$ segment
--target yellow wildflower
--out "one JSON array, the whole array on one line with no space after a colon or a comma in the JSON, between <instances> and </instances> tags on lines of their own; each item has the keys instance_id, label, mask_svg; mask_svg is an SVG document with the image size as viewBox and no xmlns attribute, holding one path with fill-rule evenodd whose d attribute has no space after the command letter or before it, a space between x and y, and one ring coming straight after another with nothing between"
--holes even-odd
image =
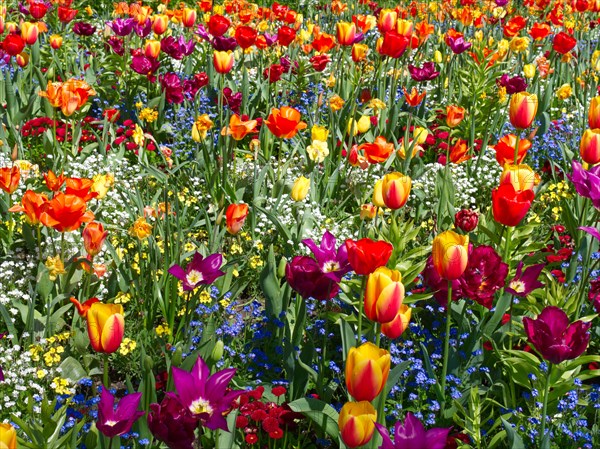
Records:
<instances>
[{"instance_id":1,"label":"yellow wildflower","mask_svg":"<svg viewBox=\"0 0 600 449\"><path fill-rule=\"evenodd\" d=\"M137 344L134 340L132 340L129 338L124 338L119 348L119 353L124 356L125 356L132 352L136 348Z\"/></svg>"},{"instance_id":2,"label":"yellow wildflower","mask_svg":"<svg viewBox=\"0 0 600 449\"><path fill-rule=\"evenodd\" d=\"M139 217L134 223L129 230L129 234L136 237L141 240L145 239L151 235L152 231L152 225L148 223L144 217Z\"/></svg>"},{"instance_id":3,"label":"yellow wildflower","mask_svg":"<svg viewBox=\"0 0 600 449\"><path fill-rule=\"evenodd\" d=\"M49 271L49 277L51 281L55 281L58 276L66 273L64 266L64 264L59 255L53 257L48 257L45 263L45 265Z\"/></svg>"}]
</instances>

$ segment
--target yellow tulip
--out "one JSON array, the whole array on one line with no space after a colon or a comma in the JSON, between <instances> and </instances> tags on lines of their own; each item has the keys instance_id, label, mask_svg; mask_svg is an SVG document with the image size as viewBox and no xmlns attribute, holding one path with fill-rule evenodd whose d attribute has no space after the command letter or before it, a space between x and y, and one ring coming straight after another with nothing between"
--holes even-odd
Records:
<instances>
[{"instance_id":1,"label":"yellow tulip","mask_svg":"<svg viewBox=\"0 0 600 449\"><path fill-rule=\"evenodd\" d=\"M297 202L302 201L305 199L309 191L310 185L310 180L303 176L301 176L295 181L290 195L293 200Z\"/></svg>"}]
</instances>

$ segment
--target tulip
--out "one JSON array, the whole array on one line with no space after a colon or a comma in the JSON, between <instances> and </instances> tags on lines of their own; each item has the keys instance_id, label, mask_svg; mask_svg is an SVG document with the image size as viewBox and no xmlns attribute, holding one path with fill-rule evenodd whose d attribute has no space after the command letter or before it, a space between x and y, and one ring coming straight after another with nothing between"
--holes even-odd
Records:
<instances>
[{"instance_id":1,"label":"tulip","mask_svg":"<svg viewBox=\"0 0 600 449\"><path fill-rule=\"evenodd\" d=\"M152 27L152 31L157 35L160 35L164 33L165 33L169 23L169 18L167 15L163 14L158 14L153 17Z\"/></svg>"},{"instance_id":2,"label":"tulip","mask_svg":"<svg viewBox=\"0 0 600 449\"><path fill-rule=\"evenodd\" d=\"M538 278L546 264L543 263L527 267L523 272L523 260L518 264L515 276L508 284L505 289L505 291L515 296L524 298L536 289L543 287L543 283L538 281Z\"/></svg>"},{"instance_id":3,"label":"tulip","mask_svg":"<svg viewBox=\"0 0 600 449\"><path fill-rule=\"evenodd\" d=\"M239 233L245 222L247 216L249 212L249 208L247 204L232 204L228 206L226 213L226 222L227 230L230 234L235 235Z\"/></svg>"},{"instance_id":4,"label":"tulip","mask_svg":"<svg viewBox=\"0 0 600 449\"><path fill-rule=\"evenodd\" d=\"M378 21L377 26L381 34L385 34L385 33L394 29L398 18L398 14L396 10L392 9L382 9L379 14L379 18Z\"/></svg>"},{"instance_id":5,"label":"tulip","mask_svg":"<svg viewBox=\"0 0 600 449\"><path fill-rule=\"evenodd\" d=\"M553 49L557 52L564 55L572 50L576 46L577 42L575 38L568 34L564 32L559 32L554 36L553 43Z\"/></svg>"},{"instance_id":6,"label":"tulip","mask_svg":"<svg viewBox=\"0 0 600 449\"><path fill-rule=\"evenodd\" d=\"M600 129L600 96L595 96L590 102L588 113L588 124L591 129Z\"/></svg>"},{"instance_id":7,"label":"tulip","mask_svg":"<svg viewBox=\"0 0 600 449\"><path fill-rule=\"evenodd\" d=\"M404 53L407 48L410 40L406 37L393 30L385 33L381 44L377 50L381 55L388 56L395 59L400 57Z\"/></svg>"},{"instance_id":8,"label":"tulip","mask_svg":"<svg viewBox=\"0 0 600 449\"><path fill-rule=\"evenodd\" d=\"M155 59L159 56L161 49L161 45L160 41L156 40L147 40L144 47L144 54L147 58L151 58Z\"/></svg>"},{"instance_id":9,"label":"tulip","mask_svg":"<svg viewBox=\"0 0 600 449\"><path fill-rule=\"evenodd\" d=\"M535 193L531 190L516 191L512 183L501 185L492 191L492 206L494 219L499 223L508 226L517 226L525 216L530 209Z\"/></svg>"},{"instance_id":10,"label":"tulip","mask_svg":"<svg viewBox=\"0 0 600 449\"><path fill-rule=\"evenodd\" d=\"M63 37L57 34L54 34L49 37L49 41L52 48L56 50L59 49L62 45L63 41Z\"/></svg>"},{"instance_id":11,"label":"tulip","mask_svg":"<svg viewBox=\"0 0 600 449\"><path fill-rule=\"evenodd\" d=\"M533 78L535 76L536 68L534 64L527 64L523 66L523 68L524 76L529 79Z\"/></svg>"},{"instance_id":12,"label":"tulip","mask_svg":"<svg viewBox=\"0 0 600 449\"><path fill-rule=\"evenodd\" d=\"M40 215L40 220L44 226L51 227L60 232L69 232L74 231L80 227L82 223L91 222L94 218L94 214L90 211L88 211L85 201L76 195L57 193L51 201L45 202L42 206L42 211Z\"/></svg>"},{"instance_id":13,"label":"tulip","mask_svg":"<svg viewBox=\"0 0 600 449\"><path fill-rule=\"evenodd\" d=\"M459 106L453 105L449 105L446 109L446 123L449 128L454 128L459 125L465 116L465 109Z\"/></svg>"},{"instance_id":14,"label":"tulip","mask_svg":"<svg viewBox=\"0 0 600 449\"><path fill-rule=\"evenodd\" d=\"M31 190L27 190L21 200L21 205L14 205L8 210L11 212L25 212L26 220L30 225L36 225L40 223L40 217L42 210L42 205L48 201L46 196L42 194L39 194Z\"/></svg>"},{"instance_id":15,"label":"tulip","mask_svg":"<svg viewBox=\"0 0 600 449\"><path fill-rule=\"evenodd\" d=\"M92 191L92 188L94 184L94 180L87 178L67 178L66 181L66 187L65 192L66 194L75 195L87 202L92 199L97 197L97 193Z\"/></svg>"},{"instance_id":16,"label":"tulip","mask_svg":"<svg viewBox=\"0 0 600 449\"><path fill-rule=\"evenodd\" d=\"M349 239L345 242L348 254L348 258L351 266L357 275L368 275L375 271L378 267L385 266L391 256L394 247L389 243L384 241L374 241L368 238L364 238L357 241Z\"/></svg>"},{"instance_id":17,"label":"tulip","mask_svg":"<svg viewBox=\"0 0 600 449\"><path fill-rule=\"evenodd\" d=\"M409 63L408 69L412 79L418 82L421 82L435 79L439 76L440 72L435 71L435 66L434 62L425 62L421 68L419 68Z\"/></svg>"},{"instance_id":18,"label":"tulip","mask_svg":"<svg viewBox=\"0 0 600 449\"><path fill-rule=\"evenodd\" d=\"M462 293L465 297L477 302L488 309L492 308L494 296L498 290L504 287L509 267L496 252L491 246L483 245L476 247L469 245L468 262L466 269L459 279Z\"/></svg>"},{"instance_id":19,"label":"tulip","mask_svg":"<svg viewBox=\"0 0 600 449\"><path fill-rule=\"evenodd\" d=\"M381 424L375 424L376 427L383 440L379 449L403 449L407 448L414 449L443 449L447 447L447 441L451 428L433 428L426 431L422 423L410 412L408 412L404 422L399 421L395 423L394 442L390 439L389 431Z\"/></svg>"},{"instance_id":20,"label":"tulip","mask_svg":"<svg viewBox=\"0 0 600 449\"><path fill-rule=\"evenodd\" d=\"M277 34L277 40L280 45L286 47L290 45L294 41L296 37L296 30L290 27L284 25L279 28Z\"/></svg>"},{"instance_id":21,"label":"tulip","mask_svg":"<svg viewBox=\"0 0 600 449\"><path fill-rule=\"evenodd\" d=\"M394 146L392 142L388 143L384 136L378 136L373 143L364 143L359 146L358 151L363 150L367 161L372 164L379 163L386 161L394 150Z\"/></svg>"},{"instance_id":22,"label":"tulip","mask_svg":"<svg viewBox=\"0 0 600 449\"><path fill-rule=\"evenodd\" d=\"M265 123L270 131L278 138L292 138L296 135L298 131L306 128L307 124L301 120L301 113L293 107L282 106L280 109L276 108L272 108L270 115L265 121Z\"/></svg>"},{"instance_id":23,"label":"tulip","mask_svg":"<svg viewBox=\"0 0 600 449\"><path fill-rule=\"evenodd\" d=\"M410 193L412 182L410 177L398 172L393 172L384 176L382 186L382 194L385 205L391 209L398 209L403 207L407 201Z\"/></svg>"},{"instance_id":24,"label":"tulip","mask_svg":"<svg viewBox=\"0 0 600 449\"><path fill-rule=\"evenodd\" d=\"M391 339L395 339L400 337L408 327L411 317L411 313L412 309L408 306L404 304L402 304L395 318L391 321L387 323L382 323L381 328L381 332L387 337Z\"/></svg>"},{"instance_id":25,"label":"tulip","mask_svg":"<svg viewBox=\"0 0 600 449\"><path fill-rule=\"evenodd\" d=\"M354 44L356 40L356 26L354 23L344 22L337 22L336 27L337 39L340 45L345 46L350 46Z\"/></svg>"},{"instance_id":26,"label":"tulip","mask_svg":"<svg viewBox=\"0 0 600 449\"><path fill-rule=\"evenodd\" d=\"M310 187L310 180L303 176L299 176L294 183L290 194L291 198L296 202L303 201L306 197L309 191Z\"/></svg>"},{"instance_id":27,"label":"tulip","mask_svg":"<svg viewBox=\"0 0 600 449\"><path fill-rule=\"evenodd\" d=\"M115 397L109 392L106 386L102 389L101 398L98 407L98 418L96 424L97 429L108 438L112 438L129 432L135 421L146 413L142 411L137 411L142 393L135 393L126 395L120 399L117 408L114 407Z\"/></svg>"},{"instance_id":28,"label":"tulip","mask_svg":"<svg viewBox=\"0 0 600 449\"><path fill-rule=\"evenodd\" d=\"M583 323L581 320L571 323L566 313L558 307L552 306L547 306L535 320L528 317L523 317L523 324L529 341L542 356L545 359L554 364L558 364L566 360L571 360L576 358L583 354L587 348L591 336L586 332L591 328L592 322Z\"/></svg>"},{"instance_id":29,"label":"tulip","mask_svg":"<svg viewBox=\"0 0 600 449\"><path fill-rule=\"evenodd\" d=\"M402 19L398 19L396 23L396 32L406 37L406 38L410 38L413 34L414 30L414 25L412 21L410 21Z\"/></svg>"},{"instance_id":30,"label":"tulip","mask_svg":"<svg viewBox=\"0 0 600 449\"><path fill-rule=\"evenodd\" d=\"M345 274L351 270L348 260L346 246L342 243L338 248L336 245L336 238L329 230L324 232L319 246L311 239L305 239L301 242L311 250L321 270L326 277L335 281L340 282Z\"/></svg>"},{"instance_id":31,"label":"tulip","mask_svg":"<svg viewBox=\"0 0 600 449\"><path fill-rule=\"evenodd\" d=\"M183 10L182 19L182 23L186 28L190 28L194 26L197 16L197 14L196 10L191 8L185 7Z\"/></svg>"},{"instance_id":32,"label":"tulip","mask_svg":"<svg viewBox=\"0 0 600 449\"><path fill-rule=\"evenodd\" d=\"M532 190L540 181L539 175L536 174L531 167L526 164L514 165L506 164L500 178L500 185L507 184L512 184L515 190L515 191Z\"/></svg>"},{"instance_id":33,"label":"tulip","mask_svg":"<svg viewBox=\"0 0 600 449\"><path fill-rule=\"evenodd\" d=\"M0 46L0 48L4 50L8 55L13 56L20 54L23 50L26 44L22 37L16 34L8 34L4 39Z\"/></svg>"},{"instance_id":34,"label":"tulip","mask_svg":"<svg viewBox=\"0 0 600 449\"><path fill-rule=\"evenodd\" d=\"M285 274L286 280L292 289L306 299L311 298L319 300L327 300L336 296L339 291L339 284L324 273L319 264L315 259L307 256L295 256L286 266Z\"/></svg>"},{"instance_id":35,"label":"tulip","mask_svg":"<svg viewBox=\"0 0 600 449\"><path fill-rule=\"evenodd\" d=\"M372 199L373 204L377 207L386 207L383 196L383 178L379 180L375 183Z\"/></svg>"},{"instance_id":36,"label":"tulip","mask_svg":"<svg viewBox=\"0 0 600 449\"><path fill-rule=\"evenodd\" d=\"M108 234L104 229L102 224L97 222L89 222L85 227L82 233L84 243L84 247L89 256L92 257L99 253Z\"/></svg>"},{"instance_id":37,"label":"tulip","mask_svg":"<svg viewBox=\"0 0 600 449\"><path fill-rule=\"evenodd\" d=\"M87 320L88 335L93 349L97 352L110 354L116 351L121 344L124 334L124 313L122 304L107 304L100 302L95 298L93 298L82 305L74 298L70 299L75 305L80 315L84 316Z\"/></svg>"},{"instance_id":38,"label":"tulip","mask_svg":"<svg viewBox=\"0 0 600 449\"><path fill-rule=\"evenodd\" d=\"M372 204L363 204L362 206L361 204L360 219L363 220L370 220L374 219L377 213L377 206L376 206Z\"/></svg>"},{"instance_id":39,"label":"tulip","mask_svg":"<svg viewBox=\"0 0 600 449\"><path fill-rule=\"evenodd\" d=\"M521 164L526 156L527 152L531 146L531 142L527 139L520 139L518 148L517 161L514 161L514 157L515 147L517 143L516 135L512 134L507 135L502 137L497 144L493 147L496 153L496 160L502 167L506 164Z\"/></svg>"},{"instance_id":40,"label":"tulip","mask_svg":"<svg viewBox=\"0 0 600 449\"><path fill-rule=\"evenodd\" d=\"M377 418L377 413L373 406L367 401L359 402L347 402L342 408L339 415L338 422L341 437L345 445L350 448L355 448L364 445L370 441L373 435L375 428L375 422Z\"/></svg>"},{"instance_id":41,"label":"tulip","mask_svg":"<svg viewBox=\"0 0 600 449\"><path fill-rule=\"evenodd\" d=\"M578 194L583 197L591 199L595 208L600 209L600 165L593 166L589 170L585 170L580 163L574 160L572 162L572 174L567 176L573 183Z\"/></svg>"},{"instance_id":42,"label":"tulip","mask_svg":"<svg viewBox=\"0 0 600 449\"><path fill-rule=\"evenodd\" d=\"M594 165L600 163L600 129L587 129L584 133L581 139L580 146L580 155L583 161L591 165Z\"/></svg>"},{"instance_id":43,"label":"tulip","mask_svg":"<svg viewBox=\"0 0 600 449\"><path fill-rule=\"evenodd\" d=\"M243 122L238 114L232 114L230 118L229 125L222 130L221 135L226 136L224 135L231 136L237 141L240 141L250 133L254 132L256 127L258 123L257 120L244 120Z\"/></svg>"},{"instance_id":44,"label":"tulip","mask_svg":"<svg viewBox=\"0 0 600 449\"><path fill-rule=\"evenodd\" d=\"M215 37L219 37L224 35L227 31L231 25L231 21L227 18L221 15L216 14L211 16L207 24L209 33Z\"/></svg>"},{"instance_id":45,"label":"tulip","mask_svg":"<svg viewBox=\"0 0 600 449\"><path fill-rule=\"evenodd\" d=\"M466 269L468 261L468 249L469 239L468 235L460 235L450 230L448 230L436 236L433 241L432 248L433 264L439 276L444 279L449 280L454 280L459 278Z\"/></svg>"},{"instance_id":46,"label":"tulip","mask_svg":"<svg viewBox=\"0 0 600 449\"><path fill-rule=\"evenodd\" d=\"M21 26L21 38L25 41L27 45L33 45L37 40L39 31L37 25L34 23L28 22L24 22Z\"/></svg>"},{"instance_id":47,"label":"tulip","mask_svg":"<svg viewBox=\"0 0 600 449\"><path fill-rule=\"evenodd\" d=\"M479 216L477 212L472 210L466 209L462 209L455 214L455 227L465 232L471 232L477 227L478 223L478 218Z\"/></svg>"},{"instance_id":48,"label":"tulip","mask_svg":"<svg viewBox=\"0 0 600 449\"><path fill-rule=\"evenodd\" d=\"M29 12L35 20L39 20L43 18L48 11L49 5L41 1L35 1L29 0Z\"/></svg>"},{"instance_id":49,"label":"tulip","mask_svg":"<svg viewBox=\"0 0 600 449\"><path fill-rule=\"evenodd\" d=\"M16 165L10 168L6 167L0 168L0 188L11 195L18 187L21 176L19 167Z\"/></svg>"},{"instance_id":50,"label":"tulip","mask_svg":"<svg viewBox=\"0 0 600 449\"><path fill-rule=\"evenodd\" d=\"M0 448L5 449L17 449L17 436L15 428L11 424L5 423L0 423Z\"/></svg>"},{"instance_id":51,"label":"tulip","mask_svg":"<svg viewBox=\"0 0 600 449\"><path fill-rule=\"evenodd\" d=\"M196 252L193 257L191 262L187 265L185 269L176 264L170 267L168 271L173 276L182 281L184 291L192 291L200 285L208 285L212 283L219 277L226 274L220 270L222 263L222 255L217 253L207 256L205 259L200 253Z\"/></svg>"},{"instance_id":52,"label":"tulip","mask_svg":"<svg viewBox=\"0 0 600 449\"><path fill-rule=\"evenodd\" d=\"M537 95L524 92L519 92L512 95L509 106L509 116L511 124L516 128L521 129L526 129L531 125L537 113L538 105L538 99Z\"/></svg>"},{"instance_id":53,"label":"tulip","mask_svg":"<svg viewBox=\"0 0 600 449\"><path fill-rule=\"evenodd\" d=\"M193 418L183 406L175 395L166 395L160 404L156 403L150 404L150 410L148 416L148 426L154 437L163 442L170 448L175 449L187 449L192 448L195 440L195 431L198 425L197 420Z\"/></svg>"},{"instance_id":54,"label":"tulip","mask_svg":"<svg viewBox=\"0 0 600 449\"><path fill-rule=\"evenodd\" d=\"M234 64L234 57L233 53L224 51L214 51L213 56L213 64L216 71L221 74L225 74L229 72L232 68Z\"/></svg>"},{"instance_id":55,"label":"tulip","mask_svg":"<svg viewBox=\"0 0 600 449\"><path fill-rule=\"evenodd\" d=\"M351 54L352 60L356 63L360 62L366 59L367 56L369 52L369 48L367 45L359 43L355 43L352 47Z\"/></svg>"},{"instance_id":56,"label":"tulip","mask_svg":"<svg viewBox=\"0 0 600 449\"><path fill-rule=\"evenodd\" d=\"M349 393L358 401L372 401L379 395L384 388L389 374L390 368L391 357L388 351L380 348L370 342L367 342L358 347L351 348L347 357L345 371L346 385Z\"/></svg>"},{"instance_id":57,"label":"tulip","mask_svg":"<svg viewBox=\"0 0 600 449\"><path fill-rule=\"evenodd\" d=\"M256 41L258 35L257 31L253 28L249 26L237 26L235 33L235 37L236 41L241 48L244 49L250 48Z\"/></svg>"},{"instance_id":58,"label":"tulip","mask_svg":"<svg viewBox=\"0 0 600 449\"><path fill-rule=\"evenodd\" d=\"M78 12L78 10L69 8L70 7L62 6L58 6L57 10L57 14L59 21L65 24L70 22L74 19Z\"/></svg>"},{"instance_id":59,"label":"tulip","mask_svg":"<svg viewBox=\"0 0 600 449\"><path fill-rule=\"evenodd\" d=\"M380 323L387 323L395 319L400 309L405 294L405 290L401 280L401 275L398 271L389 269L385 267L379 267L372 273L368 277L364 298L364 306L365 315L372 321Z\"/></svg>"}]
</instances>

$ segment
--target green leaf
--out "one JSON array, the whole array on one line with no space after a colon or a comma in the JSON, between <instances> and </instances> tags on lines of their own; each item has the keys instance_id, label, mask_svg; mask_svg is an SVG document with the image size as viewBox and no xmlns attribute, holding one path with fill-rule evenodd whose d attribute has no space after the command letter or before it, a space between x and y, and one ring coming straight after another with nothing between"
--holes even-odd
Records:
<instances>
[{"instance_id":1,"label":"green leaf","mask_svg":"<svg viewBox=\"0 0 600 449\"><path fill-rule=\"evenodd\" d=\"M63 377L69 379L74 382L76 382L86 377L87 373L80 363L80 362L70 356L63 360L59 367L61 371Z\"/></svg>"},{"instance_id":2,"label":"green leaf","mask_svg":"<svg viewBox=\"0 0 600 449\"><path fill-rule=\"evenodd\" d=\"M509 449L526 449L523 441L519 434L515 430L510 423L503 418L501 418L504 427L506 431L509 447Z\"/></svg>"},{"instance_id":3,"label":"green leaf","mask_svg":"<svg viewBox=\"0 0 600 449\"><path fill-rule=\"evenodd\" d=\"M314 422L328 435L333 439L337 439L339 432L338 424L339 414L328 404L320 400L312 398L300 398L288 404L293 411L304 414Z\"/></svg>"}]
</instances>

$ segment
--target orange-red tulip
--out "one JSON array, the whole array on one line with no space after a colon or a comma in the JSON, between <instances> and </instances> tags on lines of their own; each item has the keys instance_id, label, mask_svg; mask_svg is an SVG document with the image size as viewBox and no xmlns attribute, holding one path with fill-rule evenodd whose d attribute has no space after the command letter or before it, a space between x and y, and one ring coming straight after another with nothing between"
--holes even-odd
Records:
<instances>
[{"instance_id":1,"label":"orange-red tulip","mask_svg":"<svg viewBox=\"0 0 600 449\"><path fill-rule=\"evenodd\" d=\"M66 186L65 193L78 196L86 202L98 196L98 192L92 191L92 187L94 186L94 180L86 178L67 178L66 181Z\"/></svg>"},{"instance_id":2,"label":"orange-red tulip","mask_svg":"<svg viewBox=\"0 0 600 449\"><path fill-rule=\"evenodd\" d=\"M468 148L467 141L463 139L459 138L450 149L449 158L451 163L459 164L469 159L473 156L468 154Z\"/></svg>"},{"instance_id":3,"label":"orange-red tulip","mask_svg":"<svg viewBox=\"0 0 600 449\"><path fill-rule=\"evenodd\" d=\"M6 167L0 168L0 188L11 195L18 187L20 179L20 170L18 166L14 166L11 168Z\"/></svg>"},{"instance_id":4,"label":"orange-red tulip","mask_svg":"<svg viewBox=\"0 0 600 449\"><path fill-rule=\"evenodd\" d=\"M526 129L531 125L537 113L538 105L538 99L537 95L524 92L519 92L512 95L509 106L509 116L511 124L516 128L521 129Z\"/></svg>"},{"instance_id":5,"label":"orange-red tulip","mask_svg":"<svg viewBox=\"0 0 600 449\"><path fill-rule=\"evenodd\" d=\"M390 369L391 358L389 353L386 349L381 349L372 343L368 342L358 347L351 348L347 357L345 371L346 385L349 393L358 401L372 401L380 394L386 384Z\"/></svg>"},{"instance_id":6,"label":"orange-red tulip","mask_svg":"<svg viewBox=\"0 0 600 449\"><path fill-rule=\"evenodd\" d=\"M393 172L384 176L382 184L382 192L383 200L386 206L391 209L399 209L405 205L409 196L412 184L411 178L398 172Z\"/></svg>"},{"instance_id":7,"label":"orange-red tulip","mask_svg":"<svg viewBox=\"0 0 600 449\"><path fill-rule=\"evenodd\" d=\"M250 120L242 121L238 114L233 114L230 118L229 126L223 128L221 133L224 137L226 135L231 136L237 141L241 140L245 137L250 133L254 132L257 125L257 120Z\"/></svg>"},{"instance_id":8,"label":"orange-red tulip","mask_svg":"<svg viewBox=\"0 0 600 449\"><path fill-rule=\"evenodd\" d=\"M85 227L82 233L84 243L84 247L88 255L92 257L99 253L108 234L104 229L102 224L97 222L89 222Z\"/></svg>"},{"instance_id":9,"label":"orange-red tulip","mask_svg":"<svg viewBox=\"0 0 600 449\"><path fill-rule=\"evenodd\" d=\"M461 123L465 116L465 109L462 107L454 105L449 105L446 109L446 123L448 127L453 128L457 127Z\"/></svg>"},{"instance_id":10,"label":"orange-red tulip","mask_svg":"<svg viewBox=\"0 0 600 449\"><path fill-rule=\"evenodd\" d=\"M234 56L232 52L220 51L214 51L213 56L213 64L216 71L221 74L225 74L231 71L234 64Z\"/></svg>"},{"instance_id":11,"label":"orange-red tulip","mask_svg":"<svg viewBox=\"0 0 600 449\"><path fill-rule=\"evenodd\" d=\"M422 102L426 95L426 90L421 93L415 88L417 87L413 87L410 92L410 94L404 87L403 92L404 90L404 96L406 103L412 107L416 107L417 106Z\"/></svg>"},{"instance_id":12,"label":"orange-red tulip","mask_svg":"<svg viewBox=\"0 0 600 449\"><path fill-rule=\"evenodd\" d=\"M411 317L411 313L412 309L408 306L404 304L402 304L395 318L391 321L387 323L383 323L381 327L381 332L387 337L391 339L395 339L400 337L408 327Z\"/></svg>"},{"instance_id":13,"label":"orange-red tulip","mask_svg":"<svg viewBox=\"0 0 600 449\"><path fill-rule=\"evenodd\" d=\"M272 108L271 112L265 123L270 131L278 138L292 138L296 135L298 131L306 128L307 124L301 120L301 114L297 109L290 107L284 106L279 109Z\"/></svg>"},{"instance_id":14,"label":"orange-red tulip","mask_svg":"<svg viewBox=\"0 0 600 449\"><path fill-rule=\"evenodd\" d=\"M231 234L235 235L240 231L244 224L247 216L249 212L249 208L247 204L232 204L228 206L226 213L226 221L227 231Z\"/></svg>"},{"instance_id":15,"label":"orange-red tulip","mask_svg":"<svg viewBox=\"0 0 600 449\"><path fill-rule=\"evenodd\" d=\"M368 276L364 297L364 307L365 315L372 321L380 323L387 323L395 319L400 309L405 294L405 290L401 280L401 273L395 270L391 270L386 267L380 267Z\"/></svg>"},{"instance_id":16,"label":"orange-red tulip","mask_svg":"<svg viewBox=\"0 0 600 449\"><path fill-rule=\"evenodd\" d=\"M506 164L514 164L514 155L516 143L516 135L512 134L507 135L502 137L494 147L497 162L502 166ZM530 141L526 139L520 139L519 144L517 160L517 164L522 163L531 145Z\"/></svg>"},{"instance_id":17,"label":"orange-red tulip","mask_svg":"<svg viewBox=\"0 0 600 449\"><path fill-rule=\"evenodd\" d=\"M438 235L434 238L432 248L433 264L439 276L444 279L449 280L457 279L462 275L466 268L468 260L468 249L469 239L468 235L461 235L449 230Z\"/></svg>"},{"instance_id":18,"label":"orange-red tulip","mask_svg":"<svg viewBox=\"0 0 600 449\"><path fill-rule=\"evenodd\" d=\"M393 151L394 147L393 143L388 143L384 136L377 137L373 143L365 143L361 144L358 148L359 151L362 150L368 162L372 164L383 162L387 160Z\"/></svg>"},{"instance_id":19,"label":"orange-red tulip","mask_svg":"<svg viewBox=\"0 0 600 449\"><path fill-rule=\"evenodd\" d=\"M67 232L74 231L80 227L82 223L89 222L94 219L94 215L91 211L87 211L87 206L85 201L79 197L75 195L61 193L57 193L55 197L50 201L46 202L42 205L42 212L40 215L40 220L43 225L48 227L52 227L60 232Z\"/></svg>"},{"instance_id":20,"label":"orange-red tulip","mask_svg":"<svg viewBox=\"0 0 600 449\"><path fill-rule=\"evenodd\" d=\"M580 146L580 155L583 161L591 165L594 165L600 163L600 129L587 129L584 133L581 139Z\"/></svg>"},{"instance_id":21,"label":"orange-red tulip","mask_svg":"<svg viewBox=\"0 0 600 449\"><path fill-rule=\"evenodd\" d=\"M341 437L345 445L350 448L355 448L364 445L370 441L373 435L375 428L375 423L377 419L377 412L371 403L367 401L359 402L347 402L342 408L339 415L338 422Z\"/></svg>"},{"instance_id":22,"label":"orange-red tulip","mask_svg":"<svg viewBox=\"0 0 600 449\"><path fill-rule=\"evenodd\" d=\"M396 10L390 9L382 9L379 14L379 18L377 24L377 26L381 34L385 34L387 32L392 30L396 27L396 23L398 18L398 14Z\"/></svg>"},{"instance_id":23,"label":"orange-red tulip","mask_svg":"<svg viewBox=\"0 0 600 449\"><path fill-rule=\"evenodd\" d=\"M492 191L492 208L494 219L499 223L504 225L513 227L518 225L528 212L531 206L535 196L533 190L523 190L521 191L515 190L513 184L509 183L501 185Z\"/></svg>"},{"instance_id":24,"label":"orange-red tulip","mask_svg":"<svg viewBox=\"0 0 600 449\"><path fill-rule=\"evenodd\" d=\"M42 210L42 205L48 201L46 196L42 194L39 194L31 190L27 190L21 200L21 205L14 205L8 210L11 212L20 212L25 213L27 222L32 225L36 225L40 223L40 217Z\"/></svg>"}]
</instances>

